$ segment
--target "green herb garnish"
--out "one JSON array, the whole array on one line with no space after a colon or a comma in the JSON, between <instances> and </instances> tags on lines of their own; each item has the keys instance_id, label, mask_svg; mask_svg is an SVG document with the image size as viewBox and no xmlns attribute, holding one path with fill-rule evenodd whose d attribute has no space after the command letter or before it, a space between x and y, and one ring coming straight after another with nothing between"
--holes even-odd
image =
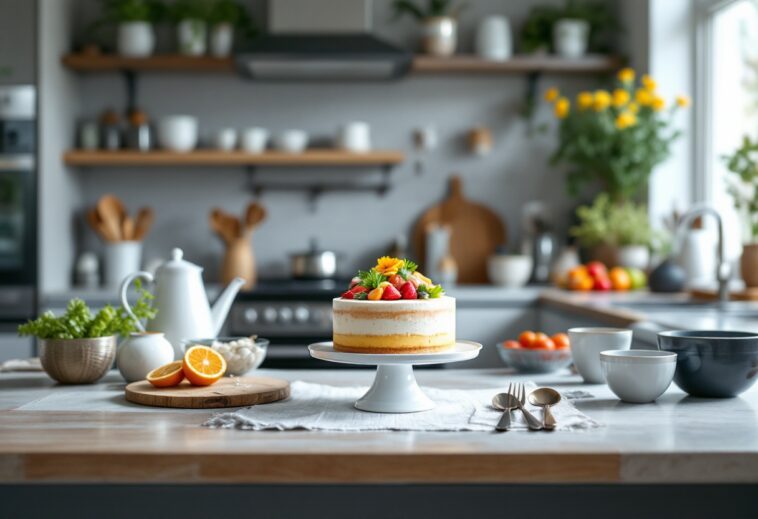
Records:
<instances>
[{"instance_id":1,"label":"green herb garnish","mask_svg":"<svg viewBox=\"0 0 758 519\"><path fill-rule=\"evenodd\" d=\"M22 336L34 336L41 339L71 339L104 337L118 334L124 336L136 331L136 324L123 307L116 309L110 305L106 306L94 316L85 302L79 299L73 299L68 303L66 312L58 318L50 311L46 312L37 319L18 326L18 333ZM139 319L153 319L158 311L152 307L151 303L153 296L141 287L138 280L135 284L139 295L138 301L132 308L134 315Z\"/></svg>"},{"instance_id":2,"label":"green herb garnish","mask_svg":"<svg viewBox=\"0 0 758 519\"><path fill-rule=\"evenodd\" d=\"M398 270L398 274L405 280L406 280L417 270L418 266L416 263L408 259L403 259L403 266Z\"/></svg>"},{"instance_id":3,"label":"green herb garnish","mask_svg":"<svg viewBox=\"0 0 758 519\"><path fill-rule=\"evenodd\" d=\"M426 285L422 284L418 286L417 291L418 297L421 299L437 298L441 297L444 293L444 289L441 285L437 285L430 287Z\"/></svg>"},{"instance_id":4,"label":"green herb garnish","mask_svg":"<svg viewBox=\"0 0 758 519\"><path fill-rule=\"evenodd\" d=\"M360 284L368 289L373 289L377 288L380 284L387 281L387 277L380 273L373 270L369 271L359 271L358 276L361 280Z\"/></svg>"}]
</instances>

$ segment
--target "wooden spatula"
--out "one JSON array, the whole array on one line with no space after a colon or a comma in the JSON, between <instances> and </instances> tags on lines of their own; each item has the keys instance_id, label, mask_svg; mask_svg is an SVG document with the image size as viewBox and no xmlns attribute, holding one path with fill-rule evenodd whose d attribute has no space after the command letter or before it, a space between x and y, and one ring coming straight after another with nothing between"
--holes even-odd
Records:
<instances>
[{"instance_id":1,"label":"wooden spatula","mask_svg":"<svg viewBox=\"0 0 758 519\"><path fill-rule=\"evenodd\" d=\"M137 241L142 241L148 233L154 221L154 212L152 208L146 207L142 207L139 211L136 217L136 221L134 227L134 235L133 239Z\"/></svg>"},{"instance_id":2,"label":"wooden spatula","mask_svg":"<svg viewBox=\"0 0 758 519\"><path fill-rule=\"evenodd\" d=\"M123 240L122 231L123 220L127 217L127 213L125 207L119 198L112 194L108 194L101 197L97 203L96 208L100 219L105 226L109 228L109 233L114 236L116 241Z\"/></svg>"},{"instance_id":3,"label":"wooden spatula","mask_svg":"<svg viewBox=\"0 0 758 519\"><path fill-rule=\"evenodd\" d=\"M110 242L118 241L118 236L116 236L112 233L112 229L104 225L98 214L97 210L93 208L86 213L86 219L91 228L105 241Z\"/></svg>"},{"instance_id":4,"label":"wooden spatula","mask_svg":"<svg viewBox=\"0 0 758 519\"><path fill-rule=\"evenodd\" d=\"M257 203L253 202L248 205L245 214L245 233L249 234L258 224L264 220L266 216L266 212L264 207Z\"/></svg>"}]
</instances>

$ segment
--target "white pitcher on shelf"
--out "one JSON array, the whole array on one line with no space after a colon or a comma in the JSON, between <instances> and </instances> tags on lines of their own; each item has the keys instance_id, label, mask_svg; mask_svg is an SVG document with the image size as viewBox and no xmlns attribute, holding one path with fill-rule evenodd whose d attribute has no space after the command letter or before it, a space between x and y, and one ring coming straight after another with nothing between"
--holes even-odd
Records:
<instances>
[{"instance_id":1,"label":"white pitcher on shelf","mask_svg":"<svg viewBox=\"0 0 758 519\"><path fill-rule=\"evenodd\" d=\"M191 339L216 337L226 318L236 295L244 283L242 278L236 278L224 289L211 308L208 301L201 276L202 268L183 259L183 250L176 248L172 250L172 258L158 268L155 275L142 271L136 272L126 277L122 283L120 292L122 305L130 316L134 317L127 300L127 289L135 279L142 279L149 283L155 283L155 298L153 304L157 310L156 318L147 323L147 331L163 332L173 347L175 359L182 359L184 352L184 341ZM144 326L135 319L141 332L146 331Z\"/></svg>"}]
</instances>

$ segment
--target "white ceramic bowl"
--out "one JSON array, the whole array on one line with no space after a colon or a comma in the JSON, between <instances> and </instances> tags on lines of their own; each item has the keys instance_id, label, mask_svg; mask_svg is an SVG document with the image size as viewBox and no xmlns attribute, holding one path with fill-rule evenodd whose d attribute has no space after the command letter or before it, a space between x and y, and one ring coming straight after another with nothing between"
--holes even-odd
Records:
<instances>
[{"instance_id":1,"label":"white ceramic bowl","mask_svg":"<svg viewBox=\"0 0 758 519\"><path fill-rule=\"evenodd\" d=\"M193 345L200 345L212 348L222 355L227 362L227 367L226 376L243 376L257 369L265 359L269 343L269 339L256 338L249 347L235 343L251 339L247 337L220 337L213 339L196 339L186 342L186 349Z\"/></svg>"},{"instance_id":2,"label":"white ceramic bowl","mask_svg":"<svg viewBox=\"0 0 758 519\"><path fill-rule=\"evenodd\" d=\"M267 129L259 127L252 127L244 130L241 139L241 148L245 151L251 153L261 153L265 152L269 138L269 132Z\"/></svg>"},{"instance_id":3,"label":"white ceramic bowl","mask_svg":"<svg viewBox=\"0 0 758 519\"><path fill-rule=\"evenodd\" d=\"M600 362L600 353L607 350L629 350L632 342L632 331L627 329L611 328L594 328L573 328L568 331L574 363L579 373L586 383L601 384L605 382Z\"/></svg>"},{"instance_id":4,"label":"white ceramic bowl","mask_svg":"<svg viewBox=\"0 0 758 519\"><path fill-rule=\"evenodd\" d=\"M278 150L289 153L301 153L306 149L308 142L308 135L305 131L299 130L286 130L276 137L275 141L275 145Z\"/></svg>"},{"instance_id":5,"label":"white ceramic bowl","mask_svg":"<svg viewBox=\"0 0 758 519\"><path fill-rule=\"evenodd\" d=\"M502 360L506 365L524 373L551 373L568 367L572 361L570 349L550 350L541 349L543 350L521 348L517 349L508 349L499 344L497 346L498 352Z\"/></svg>"},{"instance_id":6,"label":"white ceramic bowl","mask_svg":"<svg viewBox=\"0 0 758 519\"><path fill-rule=\"evenodd\" d=\"M677 354L672 352L653 350L612 350L600 352L600 358L603 374L612 392L623 401L633 403L646 403L654 401L664 393L671 384L676 368Z\"/></svg>"},{"instance_id":7,"label":"white ceramic bowl","mask_svg":"<svg viewBox=\"0 0 758 519\"><path fill-rule=\"evenodd\" d=\"M488 277L493 284L510 287L517 287L524 286L528 281L531 275L533 264L532 257L525 255L494 255L489 257L487 263Z\"/></svg>"},{"instance_id":8,"label":"white ceramic bowl","mask_svg":"<svg viewBox=\"0 0 758 519\"><path fill-rule=\"evenodd\" d=\"M161 147L170 151L183 152L191 151L196 147L198 139L198 121L196 117L185 115L173 115L162 117L158 122L158 140Z\"/></svg>"}]
</instances>

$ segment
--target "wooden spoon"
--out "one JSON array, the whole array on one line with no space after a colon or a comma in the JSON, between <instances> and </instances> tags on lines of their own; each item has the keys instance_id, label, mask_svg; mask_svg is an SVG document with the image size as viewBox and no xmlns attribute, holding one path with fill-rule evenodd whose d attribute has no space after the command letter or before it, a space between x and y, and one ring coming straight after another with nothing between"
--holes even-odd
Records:
<instances>
[{"instance_id":1,"label":"wooden spoon","mask_svg":"<svg viewBox=\"0 0 758 519\"><path fill-rule=\"evenodd\" d=\"M96 208L100 219L110 230L111 235L115 236L116 241L123 240L122 231L122 221L126 218L127 214L126 210L121 200L114 195L108 195L101 197L97 204Z\"/></svg>"},{"instance_id":2,"label":"wooden spoon","mask_svg":"<svg viewBox=\"0 0 758 519\"><path fill-rule=\"evenodd\" d=\"M91 228L105 241L110 242L117 241L118 237L113 235L110 228L104 225L98 214L97 210L93 208L86 213L86 219Z\"/></svg>"},{"instance_id":3,"label":"wooden spoon","mask_svg":"<svg viewBox=\"0 0 758 519\"><path fill-rule=\"evenodd\" d=\"M253 202L248 205L245 215L245 233L248 234L261 222L266 218L266 211L264 207L257 203Z\"/></svg>"},{"instance_id":4,"label":"wooden spoon","mask_svg":"<svg viewBox=\"0 0 758 519\"><path fill-rule=\"evenodd\" d=\"M135 231L135 224L134 220L130 217L126 216L122 222L122 239L127 241L131 241L135 239L134 237Z\"/></svg>"},{"instance_id":5,"label":"wooden spoon","mask_svg":"<svg viewBox=\"0 0 758 519\"><path fill-rule=\"evenodd\" d=\"M133 239L137 241L142 241L150 230L155 218L153 209L148 207L143 207L138 212L134 229Z\"/></svg>"},{"instance_id":6,"label":"wooden spoon","mask_svg":"<svg viewBox=\"0 0 758 519\"><path fill-rule=\"evenodd\" d=\"M209 216L210 227L218 234L227 245L231 244L235 239L234 229L230 226L228 216L220 209L214 207Z\"/></svg>"}]
</instances>

